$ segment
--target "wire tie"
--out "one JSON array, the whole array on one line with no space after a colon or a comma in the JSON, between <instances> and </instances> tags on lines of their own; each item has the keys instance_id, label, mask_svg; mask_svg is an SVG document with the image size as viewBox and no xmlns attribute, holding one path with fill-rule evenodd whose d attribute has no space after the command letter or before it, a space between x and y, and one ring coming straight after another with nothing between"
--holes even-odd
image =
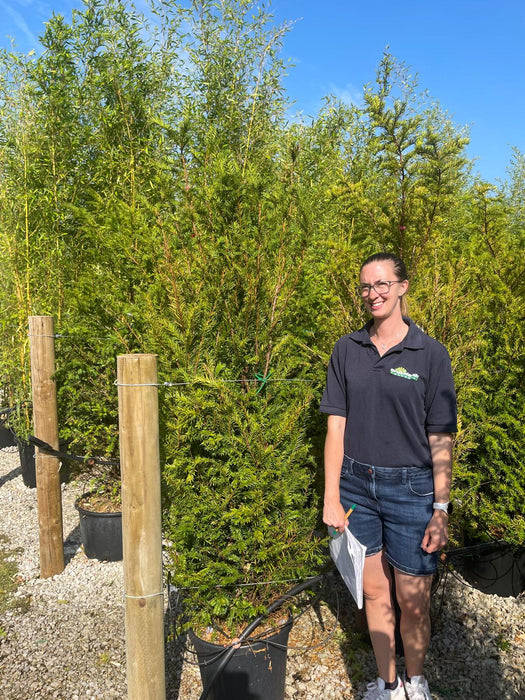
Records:
<instances>
[{"instance_id":1,"label":"wire tie","mask_svg":"<svg viewBox=\"0 0 525 700\"><path fill-rule=\"evenodd\" d=\"M124 598L133 599L151 598L164 595L163 591L155 593L142 595L132 595L124 593Z\"/></svg>"},{"instance_id":2,"label":"wire tie","mask_svg":"<svg viewBox=\"0 0 525 700\"><path fill-rule=\"evenodd\" d=\"M162 383L162 386L166 387L181 386L185 386L190 384L190 382L172 382L166 381Z\"/></svg>"},{"instance_id":3,"label":"wire tie","mask_svg":"<svg viewBox=\"0 0 525 700\"><path fill-rule=\"evenodd\" d=\"M272 373L272 371L271 371L265 376L261 373L255 373L255 379L262 382L258 389L255 395L259 394L267 382L269 378Z\"/></svg>"},{"instance_id":4,"label":"wire tie","mask_svg":"<svg viewBox=\"0 0 525 700\"><path fill-rule=\"evenodd\" d=\"M156 383L140 383L134 384L122 383L118 383L118 380L114 380L114 385L118 387L137 387L152 386L156 387L161 386L160 384Z\"/></svg>"}]
</instances>

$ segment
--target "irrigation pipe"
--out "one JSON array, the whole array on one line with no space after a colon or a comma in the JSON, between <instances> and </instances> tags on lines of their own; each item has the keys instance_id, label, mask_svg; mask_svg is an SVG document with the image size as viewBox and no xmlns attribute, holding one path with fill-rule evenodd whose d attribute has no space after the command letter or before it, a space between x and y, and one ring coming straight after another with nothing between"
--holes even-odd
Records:
<instances>
[{"instance_id":1,"label":"irrigation pipe","mask_svg":"<svg viewBox=\"0 0 525 700\"><path fill-rule=\"evenodd\" d=\"M41 450L62 460L71 460L86 464L90 466L97 464L104 466L115 466L119 464L119 461L111 460L107 460L97 457L81 456L53 449L53 447L44 441L34 436L28 435L27 441Z\"/></svg>"}]
</instances>

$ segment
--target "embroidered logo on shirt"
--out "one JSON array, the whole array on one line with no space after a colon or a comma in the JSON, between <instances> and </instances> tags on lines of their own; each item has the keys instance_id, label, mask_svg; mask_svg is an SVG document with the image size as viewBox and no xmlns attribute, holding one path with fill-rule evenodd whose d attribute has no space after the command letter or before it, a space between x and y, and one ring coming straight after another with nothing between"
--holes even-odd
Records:
<instances>
[{"instance_id":1,"label":"embroidered logo on shirt","mask_svg":"<svg viewBox=\"0 0 525 700\"><path fill-rule=\"evenodd\" d=\"M419 375L416 373L409 373L406 369L402 367L397 367L399 368L394 368L390 369L390 373L396 376L411 380L417 381L419 379Z\"/></svg>"}]
</instances>

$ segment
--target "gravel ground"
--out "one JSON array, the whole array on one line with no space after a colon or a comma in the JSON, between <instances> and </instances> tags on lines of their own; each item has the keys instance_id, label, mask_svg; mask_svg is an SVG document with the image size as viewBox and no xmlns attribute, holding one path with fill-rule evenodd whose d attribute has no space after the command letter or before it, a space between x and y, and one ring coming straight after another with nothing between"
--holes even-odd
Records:
<instances>
[{"instance_id":1,"label":"gravel ground","mask_svg":"<svg viewBox=\"0 0 525 700\"><path fill-rule=\"evenodd\" d=\"M76 484L63 485L63 512L66 566L62 573L46 580L39 578L38 521L35 490L23 486L17 452L0 450L0 534L8 538L1 546L10 550L19 568L15 604L0 616L0 697L4 700L31 700L38 698L70 700L126 698L126 685L122 562L110 563L87 559L79 543L78 516L73 504L82 487ZM456 572L448 574L433 597L433 634L427 661L427 674L434 699L525 700L525 594L517 598L488 595L470 587ZM294 625L289 641L285 700L349 700L362 697L367 683L375 676L373 657L362 628L362 621L341 582L335 576L329 580L316 608L309 607ZM166 644L167 700L198 700L202 690L198 667L192 663L194 656L177 640Z\"/></svg>"}]
</instances>

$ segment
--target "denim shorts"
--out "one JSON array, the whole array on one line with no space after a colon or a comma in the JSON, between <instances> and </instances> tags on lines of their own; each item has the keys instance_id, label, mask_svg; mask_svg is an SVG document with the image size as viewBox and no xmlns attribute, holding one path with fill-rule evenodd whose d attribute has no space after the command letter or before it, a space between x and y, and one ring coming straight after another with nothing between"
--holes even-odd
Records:
<instances>
[{"instance_id":1,"label":"denim shorts","mask_svg":"<svg viewBox=\"0 0 525 700\"><path fill-rule=\"evenodd\" d=\"M349 517L349 529L359 541L367 547L366 556L370 556L384 549L387 559L397 570L412 575L432 575L437 567L437 553L427 553L420 547L426 527L433 514L434 487L432 469L425 467L388 468L359 463L345 455L342 465L340 483L340 500L346 512L355 503L355 508Z\"/></svg>"}]
</instances>

